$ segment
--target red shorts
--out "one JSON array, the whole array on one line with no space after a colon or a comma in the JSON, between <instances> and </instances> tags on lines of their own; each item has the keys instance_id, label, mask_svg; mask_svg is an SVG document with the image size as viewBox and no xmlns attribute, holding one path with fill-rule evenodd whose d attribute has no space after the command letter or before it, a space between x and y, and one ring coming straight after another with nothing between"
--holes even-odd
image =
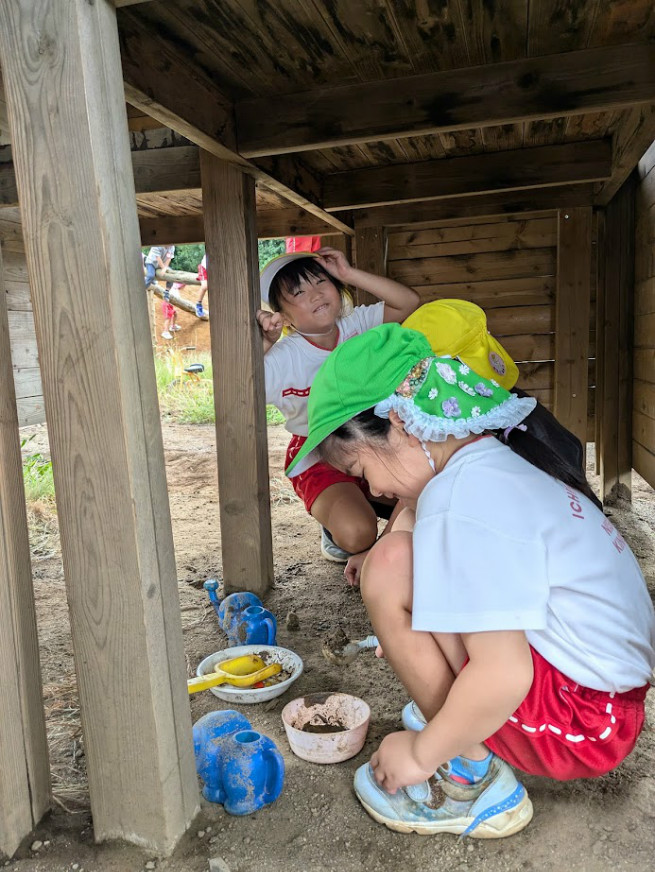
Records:
<instances>
[{"instance_id":1,"label":"red shorts","mask_svg":"<svg viewBox=\"0 0 655 872\"><path fill-rule=\"evenodd\" d=\"M312 504L321 493L328 487L334 484L343 482L352 483L359 487L367 498L371 496L366 481L362 478L350 476L323 462L319 462L290 479L295 492L303 502L308 513L311 513ZM306 440L306 437L294 435L288 445L285 464L286 469Z\"/></svg>"},{"instance_id":2,"label":"red shorts","mask_svg":"<svg viewBox=\"0 0 655 872\"><path fill-rule=\"evenodd\" d=\"M164 301L162 304L162 312L164 319L169 319L175 316L175 307L171 303Z\"/></svg>"},{"instance_id":3,"label":"red shorts","mask_svg":"<svg viewBox=\"0 0 655 872\"><path fill-rule=\"evenodd\" d=\"M203 281L207 281L207 272L206 267L202 264L198 264L198 271L197 276L198 280Z\"/></svg>"},{"instance_id":4,"label":"red shorts","mask_svg":"<svg viewBox=\"0 0 655 872\"><path fill-rule=\"evenodd\" d=\"M528 694L514 714L499 730L485 741L489 749L511 765L529 774L541 775L560 780L600 776L617 767L633 749L644 724L644 701L649 685L618 694L594 690L577 685L556 669L537 652L531 648L534 667L534 679Z\"/></svg>"}]
</instances>

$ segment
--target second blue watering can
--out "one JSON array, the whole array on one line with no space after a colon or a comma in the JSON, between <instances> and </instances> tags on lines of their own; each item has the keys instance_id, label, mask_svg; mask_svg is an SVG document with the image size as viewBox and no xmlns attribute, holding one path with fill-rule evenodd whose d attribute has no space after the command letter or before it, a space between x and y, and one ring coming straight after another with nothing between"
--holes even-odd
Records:
<instances>
[{"instance_id":1,"label":"second blue watering can","mask_svg":"<svg viewBox=\"0 0 655 872\"><path fill-rule=\"evenodd\" d=\"M220 628L226 633L230 646L255 644L276 645L277 624L274 615L268 610L264 608L261 601L256 595L249 592L241 592L230 594L221 601L217 596L218 581L211 579L203 583L216 612Z\"/></svg>"}]
</instances>

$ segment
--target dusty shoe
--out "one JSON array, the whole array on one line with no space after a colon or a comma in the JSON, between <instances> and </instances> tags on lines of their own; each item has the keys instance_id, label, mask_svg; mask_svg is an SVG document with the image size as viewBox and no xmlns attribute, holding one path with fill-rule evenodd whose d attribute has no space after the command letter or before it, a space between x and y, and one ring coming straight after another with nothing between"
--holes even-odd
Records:
<instances>
[{"instance_id":1,"label":"dusty shoe","mask_svg":"<svg viewBox=\"0 0 655 872\"><path fill-rule=\"evenodd\" d=\"M475 784L462 784L451 779L446 768L440 767L435 776L419 784L400 789L391 795L378 785L369 764L365 764L356 771L354 785L356 795L369 815L392 830L405 833L414 832L421 834L453 833L478 838L502 838L520 831L531 821L533 813L532 804L523 785L519 783L509 765L494 755L486 775Z\"/></svg>"},{"instance_id":2,"label":"dusty shoe","mask_svg":"<svg viewBox=\"0 0 655 872\"><path fill-rule=\"evenodd\" d=\"M167 340L171 340L173 337L171 333L167 330L163 331L162 330L161 337Z\"/></svg>"},{"instance_id":3,"label":"dusty shoe","mask_svg":"<svg viewBox=\"0 0 655 872\"><path fill-rule=\"evenodd\" d=\"M345 564L351 556L350 553L340 548L333 540L330 533L324 528L322 528L321 553L324 558L332 562Z\"/></svg>"},{"instance_id":4,"label":"dusty shoe","mask_svg":"<svg viewBox=\"0 0 655 872\"><path fill-rule=\"evenodd\" d=\"M404 729L412 731L421 731L426 725L426 721L416 703L412 700L405 705L402 711L402 722Z\"/></svg>"}]
</instances>

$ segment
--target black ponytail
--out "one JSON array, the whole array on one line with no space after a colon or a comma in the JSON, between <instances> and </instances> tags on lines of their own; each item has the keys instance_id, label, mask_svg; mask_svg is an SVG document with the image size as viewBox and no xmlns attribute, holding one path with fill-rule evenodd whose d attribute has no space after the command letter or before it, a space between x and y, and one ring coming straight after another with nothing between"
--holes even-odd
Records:
<instances>
[{"instance_id":1,"label":"black ponytail","mask_svg":"<svg viewBox=\"0 0 655 872\"><path fill-rule=\"evenodd\" d=\"M498 431L494 433L497 438L509 446L512 451L536 467L586 496L602 511L602 503L593 491L581 469L570 464L544 441L531 434L529 430L522 430L518 426L504 431Z\"/></svg>"}]
</instances>

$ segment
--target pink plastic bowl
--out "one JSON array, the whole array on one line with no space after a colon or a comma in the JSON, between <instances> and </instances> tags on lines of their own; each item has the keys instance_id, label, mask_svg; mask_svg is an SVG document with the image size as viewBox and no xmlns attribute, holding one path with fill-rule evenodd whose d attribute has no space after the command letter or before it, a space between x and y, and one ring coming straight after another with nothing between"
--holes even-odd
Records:
<instances>
[{"instance_id":1,"label":"pink plastic bowl","mask_svg":"<svg viewBox=\"0 0 655 872\"><path fill-rule=\"evenodd\" d=\"M357 697L343 693L327 693L325 694L311 694L287 703L282 712L282 719L291 750L299 757L310 762L322 764L342 762L356 755L364 745L370 721L370 709L367 703ZM326 732L308 732L302 729L308 724L317 725ZM346 728L328 732L330 726L335 724Z\"/></svg>"}]
</instances>

